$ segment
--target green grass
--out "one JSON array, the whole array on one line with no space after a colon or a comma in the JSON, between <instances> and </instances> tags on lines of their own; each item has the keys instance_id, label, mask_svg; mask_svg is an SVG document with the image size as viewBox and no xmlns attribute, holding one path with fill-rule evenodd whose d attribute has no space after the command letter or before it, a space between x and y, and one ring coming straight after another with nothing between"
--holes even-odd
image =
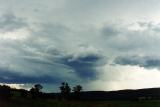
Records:
<instances>
[{"instance_id":1,"label":"green grass","mask_svg":"<svg viewBox=\"0 0 160 107\"><path fill-rule=\"evenodd\" d=\"M160 101L158 100L154 100L148 101L150 100L142 101L66 101L50 100L41 100L35 99L37 100L29 99L24 99L20 98L22 99L12 99L9 101L0 101L0 107L160 107Z\"/></svg>"}]
</instances>

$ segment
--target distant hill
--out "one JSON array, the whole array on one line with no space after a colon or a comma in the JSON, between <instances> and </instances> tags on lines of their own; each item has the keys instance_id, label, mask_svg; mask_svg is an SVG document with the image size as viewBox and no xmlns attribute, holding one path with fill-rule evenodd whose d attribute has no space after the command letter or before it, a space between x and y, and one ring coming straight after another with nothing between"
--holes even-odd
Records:
<instances>
[{"instance_id":1,"label":"distant hill","mask_svg":"<svg viewBox=\"0 0 160 107\"><path fill-rule=\"evenodd\" d=\"M143 89L131 90L127 90L111 91L91 91L81 92L80 97L81 100L145 100L156 99L160 99L160 88L149 88L147 89Z\"/></svg>"},{"instance_id":2,"label":"distant hill","mask_svg":"<svg viewBox=\"0 0 160 107\"><path fill-rule=\"evenodd\" d=\"M107 100L155 100L160 99L160 88L148 88L144 89L130 90L129 89L127 90L109 91L82 91L79 96L79 100L104 100L102 101ZM60 95L60 93L43 93L43 97L48 98L58 98ZM74 93L71 93L70 95L70 99L74 99Z\"/></svg>"}]
</instances>

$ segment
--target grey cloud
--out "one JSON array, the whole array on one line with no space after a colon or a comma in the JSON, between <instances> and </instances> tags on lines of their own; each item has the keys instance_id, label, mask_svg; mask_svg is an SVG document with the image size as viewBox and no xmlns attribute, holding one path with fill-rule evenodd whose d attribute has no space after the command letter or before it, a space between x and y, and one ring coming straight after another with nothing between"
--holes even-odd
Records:
<instances>
[{"instance_id":1,"label":"grey cloud","mask_svg":"<svg viewBox=\"0 0 160 107\"><path fill-rule=\"evenodd\" d=\"M96 67L100 66L101 63L101 65L105 64L100 62L103 60L103 57L100 56L95 54L89 54L85 56L80 56L76 58L72 57L74 56L64 57L62 60L63 63L68 66L72 69L73 69L76 74L81 78L89 80L93 80L98 78L98 73L99 73L96 69Z\"/></svg>"},{"instance_id":2,"label":"grey cloud","mask_svg":"<svg viewBox=\"0 0 160 107\"><path fill-rule=\"evenodd\" d=\"M72 81L84 80L82 81L88 80L92 80L97 78L99 73L96 68L106 64L101 54L96 52L93 49L89 50L86 45L85 48L83 44L83 48L82 52L76 53L72 52L72 54L68 54L68 52L55 46L50 44L50 43L54 44L51 42L47 44L46 42L46 46L40 42L36 42L34 43L30 41L26 40L28 41L22 42L26 44L16 43L15 45L11 45L11 49L15 49L16 54L8 54L9 59L5 58L5 61L8 60L6 64L8 64L7 68L4 70L8 69L8 72L2 74L1 78L1 82L9 82L13 81L14 83L18 82L19 83L27 82L29 83L36 82L36 80L40 82L46 81L47 83L52 82L54 82L54 78L56 77L56 81ZM38 35L37 39L43 37L40 35ZM9 80L6 79L9 78L13 78ZM45 80L43 80L39 79L41 78ZM50 38L49 36L48 39ZM8 47L10 46L9 44ZM47 78L49 79L44 79ZM26 80L29 79L28 81Z\"/></svg>"},{"instance_id":3,"label":"grey cloud","mask_svg":"<svg viewBox=\"0 0 160 107\"><path fill-rule=\"evenodd\" d=\"M34 83L60 83L62 81L61 78L56 77L58 76L44 75L40 76L34 75L30 76L24 75L20 73L17 73L15 72L2 69L0 69L0 76L1 74L0 79L0 83L17 83L15 84L19 83L17 84L21 83L19 84Z\"/></svg>"},{"instance_id":4,"label":"grey cloud","mask_svg":"<svg viewBox=\"0 0 160 107\"><path fill-rule=\"evenodd\" d=\"M15 57L17 58L11 61L13 62L9 62L8 66L0 67L0 82L7 83L37 83L55 83L64 81L68 81L72 80L73 81L77 81L75 78L75 76L72 72L71 74L69 67L66 66L60 63L57 63L53 58L54 62L53 60L52 62L44 58L42 59L41 57L39 58L32 57L34 58L27 56L29 57ZM15 61L16 59L16 63L12 63Z\"/></svg>"},{"instance_id":5,"label":"grey cloud","mask_svg":"<svg viewBox=\"0 0 160 107\"><path fill-rule=\"evenodd\" d=\"M59 46L64 45L64 42L63 41L68 38L72 38L69 36L68 36L71 32L69 28L65 27L64 25L52 23L37 23L36 26L38 30L39 31L34 31L34 29L31 33L31 36L26 39L26 41L24 41L24 44L28 47L33 49L34 48L38 50L44 51L44 50L48 49L48 48L53 46L59 48Z\"/></svg>"},{"instance_id":6,"label":"grey cloud","mask_svg":"<svg viewBox=\"0 0 160 107\"><path fill-rule=\"evenodd\" d=\"M119 29L114 26L106 26L102 28L102 35L106 36L107 37L111 37L116 36L121 33L119 32L121 31L117 30Z\"/></svg>"},{"instance_id":7,"label":"grey cloud","mask_svg":"<svg viewBox=\"0 0 160 107\"><path fill-rule=\"evenodd\" d=\"M160 53L159 46L160 46L159 41L159 25L150 22L150 20L156 20L158 8L159 8L157 0L148 1L144 0L140 1L136 0L131 1L125 0L120 1L116 0L59 0L31 0L13 0L11 3L10 0L5 0L0 5L1 8L0 13L4 13L4 10L10 10L14 13L7 13L0 16L0 35L4 34L1 32L9 32L11 33L18 29L29 27L29 29L22 29L22 36L24 32L28 35L23 39L18 40L5 38L0 39L0 69L4 68L4 71L0 70L0 82L18 83L22 82L23 83L44 82L49 83L59 81L78 81L83 82L87 80L98 80L100 74L102 69L107 66L106 60L110 62L112 58L117 57L114 61L115 64L137 66L148 68L159 68L160 62L160 58L150 57L132 56L141 54L144 55L156 54ZM118 73L110 73L109 78L117 77ZM146 21L138 22L145 17ZM112 71L115 69L108 70L106 67L105 71ZM105 59L106 55L111 59ZM103 25L107 23L107 22L112 24ZM136 26L132 23L136 22ZM16 32L18 37L20 34ZM86 46L78 46L82 44ZM153 15L153 17L148 17ZM107 74L103 76L106 77Z\"/></svg>"},{"instance_id":8,"label":"grey cloud","mask_svg":"<svg viewBox=\"0 0 160 107\"><path fill-rule=\"evenodd\" d=\"M116 57L114 61L116 64L125 65L134 65L132 66L136 65L140 65L139 66L143 65L144 62L142 58L137 56L133 56L127 57L128 56L124 57L121 56L117 57Z\"/></svg>"},{"instance_id":9,"label":"grey cloud","mask_svg":"<svg viewBox=\"0 0 160 107\"><path fill-rule=\"evenodd\" d=\"M102 65L102 63L99 63L102 61L102 57L100 56L89 54L91 55L81 56L80 56L75 59L74 59L72 55L70 56L65 56L56 58L54 57L50 57L50 59L46 59L43 57L45 59L40 58L38 58L24 57L16 60L16 64L12 64L12 66L16 66L16 68L12 67L11 69L10 67L2 69L0 71L1 76L0 77L0 82L5 83L59 83L62 81L72 81L73 83L79 80L86 81L84 82L97 79L100 72L96 70L96 67L98 67Z\"/></svg>"},{"instance_id":10,"label":"grey cloud","mask_svg":"<svg viewBox=\"0 0 160 107\"><path fill-rule=\"evenodd\" d=\"M117 24L117 26L114 24L109 26L107 25L101 28L102 29L101 32L103 34L101 38L101 44L103 44L104 48L108 47L109 48L113 51L121 53L125 53L126 52L129 54L137 54L139 53L146 54L144 53L153 54L159 53L159 49L158 46L160 45L159 42L159 28L160 28L159 24L153 23L149 21L147 22L139 22L133 23L126 25L121 24ZM107 28L112 30L106 30L106 33L104 33L105 30L103 29L107 29ZM108 35L112 35L108 37L110 38L104 38Z\"/></svg>"},{"instance_id":11,"label":"grey cloud","mask_svg":"<svg viewBox=\"0 0 160 107\"><path fill-rule=\"evenodd\" d=\"M152 22L144 22L140 21L136 23L141 27L151 28L153 24Z\"/></svg>"},{"instance_id":12,"label":"grey cloud","mask_svg":"<svg viewBox=\"0 0 160 107\"><path fill-rule=\"evenodd\" d=\"M25 21L21 18L17 17L12 13L7 13L5 14L0 17L0 27L1 31L9 31L10 32L18 29L21 28L28 26L26 22L27 21Z\"/></svg>"},{"instance_id":13,"label":"grey cloud","mask_svg":"<svg viewBox=\"0 0 160 107\"><path fill-rule=\"evenodd\" d=\"M155 68L160 69L160 57L148 56L143 57L139 56L126 56L124 57L120 56L118 57L114 60L115 65L116 64L122 65L126 65L137 66L146 68L151 69Z\"/></svg>"}]
</instances>

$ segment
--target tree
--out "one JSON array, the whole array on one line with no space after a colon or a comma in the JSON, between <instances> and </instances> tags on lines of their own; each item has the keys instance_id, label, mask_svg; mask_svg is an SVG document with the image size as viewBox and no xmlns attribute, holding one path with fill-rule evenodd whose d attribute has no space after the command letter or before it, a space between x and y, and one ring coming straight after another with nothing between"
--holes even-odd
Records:
<instances>
[{"instance_id":1,"label":"tree","mask_svg":"<svg viewBox=\"0 0 160 107\"><path fill-rule=\"evenodd\" d=\"M82 89L82 86L80 85L78 85L72 88L74 89L72 90L74 93L74 97L77 99L79 99L79 96Z\"/></svg>"},{"instance_id":2,"label":"tree","mask_svg":"<svg viewBox=\"0 0 160 107\"><path fill-rule=\"evenodd\" d=\"M0 84L0 100L8 100L11 96L11 88L9 86L5 85L1 86Z\"/></svg>"},{"instance_id":3,"label":"tree","mask_svg":"<svg viewBox=\"0 0 160 107\"><path fill-rule=\"evenodd\" d=\"M41 91L43 88L44 87L40 84L35 84L34 87L33 86L30 90L30 92L32 96L33 99L34 97L34 99L40 96L41 92Z\"/></svg>"},{"instance_id":4,"label":"tree","mask_svg":"<svg viewBox=\"0 0 160 107\"><path fill-rule=\"evenodd\" d=\"M28 91L24 89L20 89L20 93L21 97L26 98L28 95Z\"/></svg>"},{"instance_id":5,"label":"tree","mask_svg":"<svg viewBox=\"0 0 160 107\"><path fill-rule=\"evenodd\" d=\"M34 87L37 92L40 92L43 88L44 87L40 84L35 84Z\"/></svg>"},{"instance_id":6,"label":"tree","mask_svg":"<svg viewBox=\"0 0 160 107\"><path fill-rule=\"evenodd\" d=\"M34 87L33 86L30 90L31 97L34 99L36 98L36 91Z\"/></svg>"},{"instance_id":7,"label":"tree","mask_svg":"<svg viewBox=\"0 0 160 107\"><path fill-rule=\"evenodd\" d=\"M82 90L82 86L80 85L75 86L77 87L73 87L73 91L76 92L80 92Z\"/></svg>"},{"instance_id":8,"label":"tree","mask_svg":"<svg viewBox=\"0 0 160 107\"><path fill-rule=\"evenodd\" d=\"M59 86L61 93L61 95L64 95L65 91L65 82L62 82L60 88Z\"/></svg>"},{"instance_id":9,"label":"tree","mask_svg":"<svg viewBox=\"0 0 160 107\"><path fill-rule=\"evenodd\" d=\"M67 82L62 82L61 86L59 87L61 92L61 98L68 99L69 97L69 95L71 91L71 89Z\"/></svg>"}]
</instances>

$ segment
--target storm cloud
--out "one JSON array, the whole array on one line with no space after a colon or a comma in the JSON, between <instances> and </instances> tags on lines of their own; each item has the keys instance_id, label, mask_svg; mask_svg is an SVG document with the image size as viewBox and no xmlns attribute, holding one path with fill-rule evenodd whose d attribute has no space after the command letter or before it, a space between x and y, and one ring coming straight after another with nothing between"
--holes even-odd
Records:
<instances>
[{"instance_id":1,"label":"storm cloud","mask_svg":"<svg viewBox=\"0 0 160 107\"><path fill-rule=\"evenodd\" d=\"M115 64L124 65L137 66L146 68L150 69L154 69L155 68L160 69L160 57L151 57L147 56L143 57L139 56L127 56L123 57L117 57L114 61Z\"/></svg>"},{"instance_id":2,"label":"storm cloud","mask_svg":"<svg viewBox=\"0 0 160 107\"><path fill-rule=\"evenodd\" d=\"M22 75L18 73L14 73L13 71L4 71L0 70L1 71L0 73L2 76L0 78L1 83L14 84L29 84L44 83L49 84L53 83L56 84L61 82L62 81L61 79L56 77L56 76L45 75L41 76L31 75L33 76Z\"/></svg>"},{"instance_id":3,"label":"storm cloud","mask_svg":"<svg viewBox=\"0 0 160 107\"><path fill-rule=\"evenodd\" d=\"M84 79L86 78L87 79L97 79L98 77L98 73L99 73L96 69L96 67L101 66L100 64L102 64L102 60L103 60L102 58L104 57L99 56L95 54L96 55L92 54L90 54L83 56L79 56L75 58L72 56L64 58L63 59L63 63L68 66L72 68L78 76ZM103 64L107 64L105 63L104 63Z\"/></svg>"},{"instance_id":4,"label":"storm cloud","mask_svg":"<svg viewBox=\"0 0 160 107\"><path fill-rule=\"evenodd\" d=\"M0 83L19 84L38 83L49 84L54 83L56 84L66 80L72 84L78 83L84 85L88 89L92 90L99 88L99 90L103 90L119 89L119 86L127 88L132 84L131 88L139 88L136 84L141 77L145 77L144 80L148 81L149 87L156 86L160 86L158 81L160 60L159 54L160 52L159 48L160 44L160 33L159 6L160 2L157 0L148 1L144 0L139 1L139 0L130 1L126 0L119 1L115 0L84 0L86 1L78 0L34 0L21 1L15 0L1 0L0 3ZM157 76L157 80L148 79L152 75ZM130 74L133 69L137 70L136 74ZM148 87L148 85L141 83L141 86ZM148 75L148 70L152 73ZM123 72L119 69L126 70ZM151 80L154 85L150 84ZM135 78L133 82L131 78ZM138 73L141 75L137 77ZM128 84L124 82L129 81Z\"/></svg>"}]
</instances>

